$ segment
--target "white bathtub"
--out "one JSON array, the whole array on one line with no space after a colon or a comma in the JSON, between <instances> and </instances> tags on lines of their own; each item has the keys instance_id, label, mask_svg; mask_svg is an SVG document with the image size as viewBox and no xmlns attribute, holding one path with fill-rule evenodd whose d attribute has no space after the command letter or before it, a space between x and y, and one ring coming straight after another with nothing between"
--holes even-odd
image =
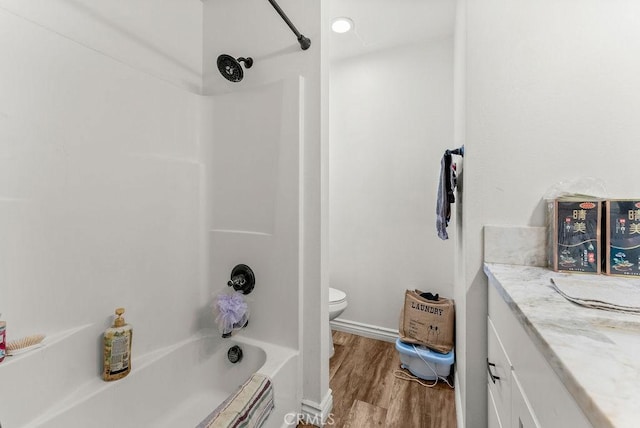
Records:
<instances>
[{"instance_id":1,"label":"white bathtub","mask_svg":"<svg viewBox=\"0 0 640 428\"><path fill-rule=\"evenodd\" d=\"M275 397L275 409L267 420L266 427L272 428L285 426L285 413L298 413L301 400L296 390L298 367L298 351L238 336L228 339L221 339L218 333L199 333L183 342L133 360L131 373L122 380L106 383L99 379L93 380L62 400L55 406L26 425L29 428L113 428L193 428L211 412L253 373L258 372L268 375L273 381ZM227 350L234 345L241 346L244 359L233 365L227 358Z\"/></svg>"}]
</instances>

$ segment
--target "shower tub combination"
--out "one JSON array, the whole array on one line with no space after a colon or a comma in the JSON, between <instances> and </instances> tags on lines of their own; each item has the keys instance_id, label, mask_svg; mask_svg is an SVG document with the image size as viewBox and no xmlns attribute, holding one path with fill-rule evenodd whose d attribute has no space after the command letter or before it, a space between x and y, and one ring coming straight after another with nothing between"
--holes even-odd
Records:
<instances>
[{"instance_id":1,"label":"shower tub combination","mask_svg":"<svg viewBox=\"0 0 640 428\"><path fill-rule=\"evenodd\" d=\"M100 378L87 384L39 417L27 424L28 428L62 428L79 427L108 428L112 427L129 428L151 427L158 428L195 427L202 421L255 372L269 376L273 382L275 407L263 427L270 428L289 426L285 415L299 412L300 397L296 396L296 383L298 372L298 351L291 349L235 335L232 339L221 339L218 332L195 334L187 340L133 360L132 371L125 379L105 384ZM226 352L237 344L242 350L243 358L235 364L230 362Z\"/></svg>"},{"instance_id":2,"label":"shower tub combination","mask_svg":"<svg viewBox=\"0 0 640 428\"><path fill-rule=\"evenodd\" d=\"M95 340L89 324L58 335L58 339L45 343L44 347L1 367L12 379L4 385L15 385L25 379L34 379L33 383L13 390L6 388L0 392L0 423L3 428L71 428L80 427L103 428L192 428L198 425L255 373L266 375L272 380L275 406L265 423L264 428L294 427L301 412L301 368L299 350L246 337L241 333L231 338L221 338L218 331L202 331L181 342L132 359L132 372L122 380L105 383L97 374L87 373L86 340ZM239 91L231 104L243 113L237 116L226 102L216 116L223 124L242 119L241 127L247 128L247 112L246 97L251 96L255 107L251 118L259 125L239 150L235 144L232 148L242 154L244 149L261 162L250 166L267 172L282 159L298 159L302 133L300 120L302 80L298 77L269 84L252 92ZM299 204L285 191L298 192L290 183L298 183L299 173L296 162L289 162L290 168L273 175L274 207L278 207L276 218L288 219L298 213ZM218 57L218 68L223 77L232 82L241 82L244 73L241 63L248 69L254 64L252 59L223 54ZM246 233L237 231L253 230L256 222L252 219L247 227L211 227L217 234L256 238L269 254L281 254L271 250L273 230ZM296 36L302 50L308 49L312 42L298 31L274 0L269 1ZM226 354L234 345L242 349L243 359L233 364ZM298 243L297 234L291 233L277 239L277 243L289 249L288 240ZM234 136L238 127L228 126L219 128L218 139L223 142L236 140L223 138L225 129ZM85 358L75 371L69 361L79 361L72 350L79 350ZM222 165L214 164L210 169L226 177L226 157ZM252 141L260 141L262 150L272 155L256 156ZM264 123L272 124L271 138L265 141ZM274 220L264 223L276 229L289 230ZM283 302L279 297L265 293L261 300L277 299L278 307ZM289 328L286 336L299 337L295 328ZM265 120L265 113L273 112L274 121ZM297 294L287 292L286 296L296 302ZM222 196L236 195L228 189ZM33 409L45 409L39 414L33 414ZM225 101L230 101L231 94L225 94ZM266 180L260 179L256 184L261 185ZM281 318L290 320L284 312ZM282 111L271 107L280 105Z\"/></svg>"}]
</instances>

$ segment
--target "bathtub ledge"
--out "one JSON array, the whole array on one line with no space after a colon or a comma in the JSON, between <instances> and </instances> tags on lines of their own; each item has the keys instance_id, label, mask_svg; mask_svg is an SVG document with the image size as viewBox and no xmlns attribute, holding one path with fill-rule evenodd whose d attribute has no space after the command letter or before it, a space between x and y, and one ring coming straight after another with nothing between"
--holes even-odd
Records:
<instances>
[{"instance_id":1,"label":"bathtub ledge","mask_svg":"<svg viewBox=\"0 0 640 428\"><path fill-rule=\"evenodd\" d=\"M97 395L110 388L116 387L118 383L127 382L128 379L143 370L154 362L169 354L176 349L183 346L193 338L191 337L177 343L146 353L139 357L132 358L132 369L130 374L126 377L117 381L110 382L106 382L98 376L93 378L81 385L74 391L63 398L38 417L30 422L25 428L37 427L74 407L79 405Z\"/></svg>"},{"instance_id":2,"label":"bathtub ledge","mask_svg":"<svg viewBox=\"0 0 640 428\"><path fill-rule=\"evenodd\" d=\"M42 342L42 346L29 351L12 356L7 356L0 368L0 370L5 367L11 366L12 364L22 360L25 360L42 352L46 352L51 348L58 345L66 339L92 326L94 324L87 324L51 334L46 334Z\"/></svg>"}]
</instances>

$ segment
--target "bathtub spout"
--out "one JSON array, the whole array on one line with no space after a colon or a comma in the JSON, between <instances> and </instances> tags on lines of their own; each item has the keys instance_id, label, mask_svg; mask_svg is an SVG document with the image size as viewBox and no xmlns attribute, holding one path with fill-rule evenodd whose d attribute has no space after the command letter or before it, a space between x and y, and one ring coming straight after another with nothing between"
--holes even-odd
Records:
<instances>
[{"instance_id":1,"label":"bathtub spout","mask_svg":"<svg viewBox=\"0 0 640 428\"><path fill-rule=\"evenodd\" d=\"M228 331L230 332L225 332L222 334L222 338L228 338L232 336L232 331ZM243 326L240 328L246 328L248 325L248 319L247 319Z\"/></svg>"}]
</instances>

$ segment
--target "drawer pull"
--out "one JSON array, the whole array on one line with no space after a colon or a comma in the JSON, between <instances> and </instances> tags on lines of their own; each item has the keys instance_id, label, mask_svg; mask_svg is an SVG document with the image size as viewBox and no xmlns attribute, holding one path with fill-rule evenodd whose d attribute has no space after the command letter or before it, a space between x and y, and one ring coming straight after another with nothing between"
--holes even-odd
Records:
<instances>
[{"instance_id":1,"label":"drawer pull","mask_svg":"<svg viewBox=\"0 0 640 428\"><path fill-rule=\"evenodd\" d=\"M487 367L489 375L491 379L494 384L496 383L496 380L500 380L500 377L496 375L493 374L491 370L491 366L495 368L495 364L494 363L490 363L488 359L487 360Z\"/></svg>"}]
</instances>

